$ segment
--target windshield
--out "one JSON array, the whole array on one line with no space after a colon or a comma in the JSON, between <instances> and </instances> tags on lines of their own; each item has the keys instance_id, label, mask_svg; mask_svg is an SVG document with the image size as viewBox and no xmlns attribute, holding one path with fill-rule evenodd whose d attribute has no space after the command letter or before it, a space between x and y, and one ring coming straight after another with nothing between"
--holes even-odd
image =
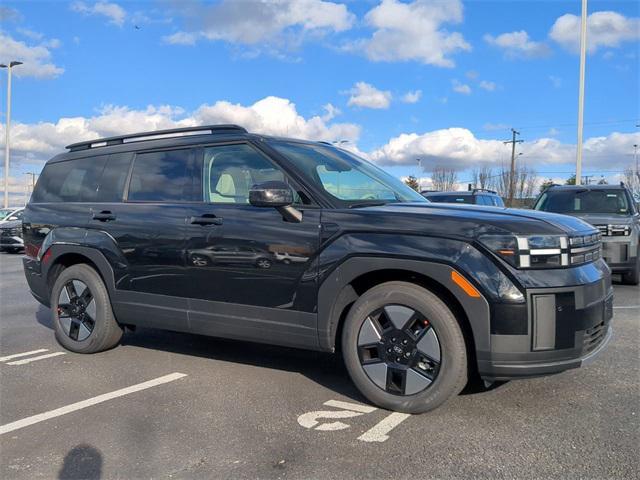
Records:
<instances>
[{"instance_id":1,"label":"windshield","mask_svg":"<svg viewBox=\"0 0 640 480\"><path fill-rule=\"evenodd\" d=\"M364 203L415 202L428 202L425 198L398 179L388 174L374 165L344 150L327 145L279 141L274 141L269 144L290 160L307 178L336 199L354 205Z\"/></svg>"},{"instance_id":2,"label":"windshield","mask_svg":"<svg viewBox=\"0 0 640 480\"><path fill-rule=\"evenodd\" d=\"M472 195L435 195L433 196L427 196L428 199L433 202L446 203L461 203L474 204Z\"/></svg>"},{"instance_id":3,"label":"windshield","mask_svg":"<svg viewBox=\"0 0 640 480\"><path fill-rule=\"evenodd\" d=\"M7 218L14 210L15 209L0 209L0 220L3 220Z\"/></svg>"},{"instance_id":4,"label":"windshield","mask_svg":"<svg viewBox=\"0 0 640 480\"><path fill-rule=\"evenodd\" d=\"M568 214L607 214L630 215L631 211L627 196L624 190L601 189L602 190L572 189L570 190L553 190L543 193L540 199L536 204L535 209L544 211Z\"/></svg>"}]
</instances>

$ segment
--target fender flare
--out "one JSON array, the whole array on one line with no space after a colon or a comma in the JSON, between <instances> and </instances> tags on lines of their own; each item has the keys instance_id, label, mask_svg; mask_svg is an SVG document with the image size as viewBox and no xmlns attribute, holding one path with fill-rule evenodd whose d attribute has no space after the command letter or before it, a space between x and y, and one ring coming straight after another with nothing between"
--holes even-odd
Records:
<instances>
[{"instance_id":1,"label":"fender flare","mask_svg":"<svg viewBox=\"0 0 640 480\"><path fill-rule=\"evenodd\" d=\"M401 270L422 275L441 285L455 297L462 307L471 327L476 352L485 352L490 350L490 305L482 295L478 298L474 298L467 295L451 280L451 272L455 271L468 278L464 273L447 264L428 261L380 257L360 256L349 258L334 269L323 281L318 291L318 331L320 347L324 350L333 351L335 348L336 336L341 313L346 306L356 300L358 296L350 283L361 275L382 270Z\"/></svg>"}]
</instances>

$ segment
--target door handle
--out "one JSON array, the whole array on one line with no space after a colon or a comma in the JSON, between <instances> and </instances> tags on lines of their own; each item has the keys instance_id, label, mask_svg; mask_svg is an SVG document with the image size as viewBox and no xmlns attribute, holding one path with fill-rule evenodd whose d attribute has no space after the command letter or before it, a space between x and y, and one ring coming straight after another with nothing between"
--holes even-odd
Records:
<instances>
[{"instance_id":1,"label":"door handle","mask_svg":"<svg viewBox=\"0 0 640 480\"><path fill-rule=\"evenodd\" d=\"M214 215L204 214L206 215L196 217L196 216L190 217L190 223L192 224L205 226L208 225L223 225L223 219Z\"/></svg>"},{"instance_id":2,"label":"door handle","mask_svg":"<svg viewBox=\"0 0 640 480\"><path fill-rule=\"evenodd\" d=\"M116 217L112 212L108 211L101 211L101 212L93 214L92 218L99 221L104 222L112 221L116 219Z\"/></svg>"}]
</instances>

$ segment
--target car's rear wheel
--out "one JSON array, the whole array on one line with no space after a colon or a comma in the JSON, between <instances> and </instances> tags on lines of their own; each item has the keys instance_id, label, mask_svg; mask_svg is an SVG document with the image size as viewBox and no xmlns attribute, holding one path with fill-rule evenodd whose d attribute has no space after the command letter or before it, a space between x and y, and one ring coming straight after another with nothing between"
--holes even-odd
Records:
<instances>
[{"instance_id":1,"label":"car's rear wheel","mask_svg":"<svg viewBox=\"0 0 640 480\"><path fill-rule=\"evenodd\" d=\"M464 337L455 316L435 294L421 287L403 282L387 282L369 290L358 299L351 309L346 319L342 339L343 354L346 366L354 383L363 395L373 403L387 409L410 413L420 413L432 410L460 392L467 382L467 358Z\"/></svg>"},{"instance_id":2,"label":"car's rear wheel","mask_svg":"<svg viewBox=\"0 0 640 480\"><path fill-rule=\"evenodd\" d=\"M51 304L53 324L56 338L61 345L69 350L80 353L94 353L109 349L118 344L123 334L123 330L114 317L107 290L101 278L93 268L85 264L77 264L63 270L56 280L51 292Z\"/></svg>"}]
</instances>

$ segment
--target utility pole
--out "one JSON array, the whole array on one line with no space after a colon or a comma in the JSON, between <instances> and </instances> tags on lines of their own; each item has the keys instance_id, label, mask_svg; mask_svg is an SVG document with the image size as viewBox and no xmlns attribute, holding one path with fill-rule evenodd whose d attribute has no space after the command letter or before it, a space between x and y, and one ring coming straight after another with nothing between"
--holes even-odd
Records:
<instances>
[{"instance_id":1,"label":"utility pole","mask_svg":"<svg viewBox=\"0 0 640 480\"><path fill-rule=\"evenodd\" d=\"M11 106L11 80L12 68L22 64L22 62L16 61L11 61L8 65L0 64L0 68L8 68L7 83L7 109L5 129L5 148L4 171L4 208L8 208L9 202L9 166L10 144L10 128Z\"/></svg>"},{"instance_id":2,"label":"utility pole","mask_svg":"<svg viewBox=\"0 0 640 480\"><path fill-rule=\"evenodd\" d=\"M511 127L512 135L512 140L502 142L505 144L512 144L511 161L509 179L508 198L507 200L508 206L512 206L513 202L515 186L515 148L517 143L522 143L524 140L516 140L516 136L521 134L517 131Z\"/></svg>"},{"instance_id":3,"label":"utility pole","mask_svg":"<svg viewBox=\"0 0 640 480\"><path fill-rule=\"evenodd\" d=\"M637 156L638 150L638 144L634 144L633 146L634 148L634 156L635 168L636 176L640 181L640 175L638 161L638 154Z\"/></svg>"},{"instance_id":4,"label":"utility pole","mask_svg":"<svg viewBox=\"0 0 640 480\"><path fill-rule=\"evenodd\" d=\"M28 183L27 186L27 193L25 201L25 206L27 202L28 204L28 200L33 192L35 187L36 177L37 174L34 172L26 172L25 175L27 175L31 177L30 187Z\"/></svg>"},{"instance_id":5,"label":"utility pole","mask_svg":"<svg viewBox=\"0 0 640 480\"><path fill-rule=\"evenodd\" d=\"M581 30L580 33L580 62L579 85L578 120L577 140L576 161L576 185L579 185L581 181L582 163L583 131L584 103L585 77L586 49L587 47L587 0L582 0Z\"/></svg>"},{"instance_id":6,"label":"utility pole","mask_svg":"<svg viewBox=\"0 0 640 480\"><path fill-rule=\"evenodd\" d=\"M589 185L590 185L591 181L591 178L595 175L584 175L584 184ZM578 185L580 184L578 183L577 183Z\"/></svg>"}]
</instances>

